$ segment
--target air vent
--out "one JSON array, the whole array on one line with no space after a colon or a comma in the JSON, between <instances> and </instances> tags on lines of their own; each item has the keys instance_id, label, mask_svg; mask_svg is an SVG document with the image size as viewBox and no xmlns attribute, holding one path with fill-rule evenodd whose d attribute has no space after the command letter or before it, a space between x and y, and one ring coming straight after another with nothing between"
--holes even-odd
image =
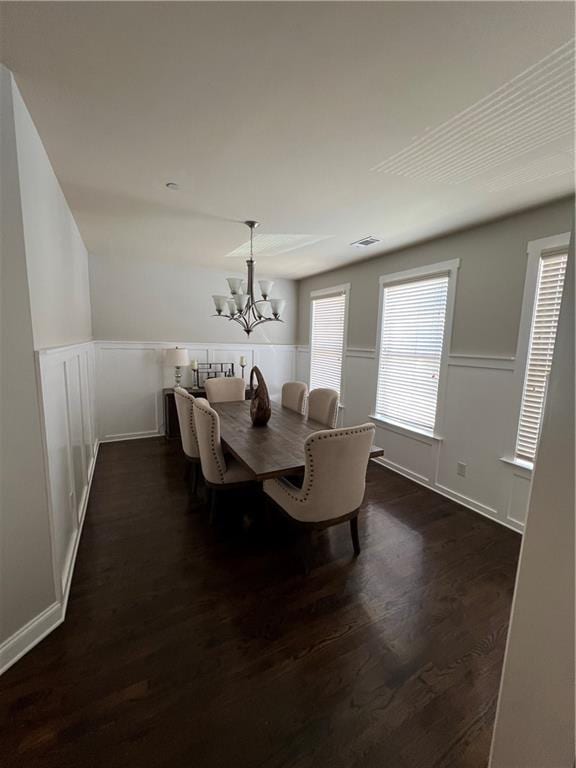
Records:
<instances>
[{"instance_id":1,"label":"air vent","mask_svg":"<svg viewBox=\"0 0 576 768\"><path fill-rule=\"evenodd\" d=\"M359 240L352 243L351 242L351 246L361 248L368 247L382 241L380 239L373 236L366 236Z\"/></svg>"}]
</instances>

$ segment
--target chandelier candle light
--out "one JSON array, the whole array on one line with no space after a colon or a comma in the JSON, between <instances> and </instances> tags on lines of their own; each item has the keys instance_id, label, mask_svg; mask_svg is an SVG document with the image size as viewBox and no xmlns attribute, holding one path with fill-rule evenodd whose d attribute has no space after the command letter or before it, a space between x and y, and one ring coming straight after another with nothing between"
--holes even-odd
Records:
<instances>
[{"instance_id":1,"label":"chandelier candle light","mask_svg":"<svg viewBox=\"0 0 576 768\"><path fill-rule=\"evenodd\" d=\"M246 261L248 274L246 281L239 278L227 278L231 296L213 295L213 299L217 316L233 320L240 324L248 336L255 327L263 323L274 321L283 322L280 317L285 305L285 299L271 298L270 293L274 282L267 280L260 280L259 283L262 299L254 300L254 274L253 237L254 229L260 224L255 221L248 221L244 222L250 229L250 258ZM266 313L271 312L271 316Z\"/></svg>"}]
</instances>

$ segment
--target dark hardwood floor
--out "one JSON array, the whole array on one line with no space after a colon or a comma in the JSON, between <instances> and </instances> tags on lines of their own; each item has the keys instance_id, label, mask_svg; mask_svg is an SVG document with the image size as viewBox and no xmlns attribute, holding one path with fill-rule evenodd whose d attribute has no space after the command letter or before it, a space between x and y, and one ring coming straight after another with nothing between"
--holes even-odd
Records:
<instances>
[{"instance_id":1,"label":"dark hardwood floor","mask_svg":"<svg viewBox=\"0 0 576 768\"><path fill-rule=\"evenodd\" d=\"M290 528L272 522L243 530L240 503L221 508L219 525L209 528L205 514L190 512L178 444L150 439L101 446L65 623L0 678L0 764L5 768L133 768L484 768L487 762L520 540L518 535L377 465L370 466L365 508L360 518L361 557L353 560L348 524L318 534L313 572L304 578Z\"/></svg>"}]
</instances>

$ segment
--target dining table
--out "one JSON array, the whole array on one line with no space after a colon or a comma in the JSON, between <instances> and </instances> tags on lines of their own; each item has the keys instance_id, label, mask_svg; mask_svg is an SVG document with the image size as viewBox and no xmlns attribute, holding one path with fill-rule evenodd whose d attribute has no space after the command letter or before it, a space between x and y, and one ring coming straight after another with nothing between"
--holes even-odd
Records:
<instances>
[{"instance_id":1,"label":"dining table","mask_svg":"<svg viewBox=\"0 0 576 768\"><path fill-rule=\"evenodd\" d=\"M220 419L221 441L230 453L253 474L257 481L273 478L301 474L305 467L304 443L307 437L315 432L326 429L326 426L275 402L271 401L271 417L265 426L253 426L250 416L250 401L235 401L210 404L218 413ZM373 445L369 458L375 458L383 455L384 451Z\"/></svg>"}]
</instances>

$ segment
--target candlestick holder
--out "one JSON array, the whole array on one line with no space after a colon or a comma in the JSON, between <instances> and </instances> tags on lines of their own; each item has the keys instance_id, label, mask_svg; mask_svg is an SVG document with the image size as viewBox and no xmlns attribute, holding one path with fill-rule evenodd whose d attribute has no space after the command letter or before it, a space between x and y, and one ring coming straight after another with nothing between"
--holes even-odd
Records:
<instances>
[{"instance_id":1,"label":"candlestick holder","mask_svg":"<svg viewBox=\"0 0 576 768\"><path fill-rule=\"evenodd\" d=\"M244 379L244 370L246 366L246 364L240 364L242 374L242 379Z\"/></svg>"}]
</instances>

